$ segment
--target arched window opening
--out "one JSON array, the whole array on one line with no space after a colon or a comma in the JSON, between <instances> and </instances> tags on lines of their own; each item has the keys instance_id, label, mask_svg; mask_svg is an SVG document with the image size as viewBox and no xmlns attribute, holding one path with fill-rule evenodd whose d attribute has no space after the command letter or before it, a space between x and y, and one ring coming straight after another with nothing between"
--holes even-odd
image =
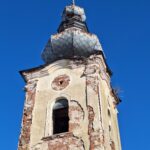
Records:
<instances>
[{"instance_id":1,"label":"arched window opening","mask_svg":"<svg viewBox=\"0 0 150 150\"><path fill-rule=\"evenodd\" d=\"M63 133L64 132L68 132L69 124L68 109L68 101L65 99L61 99L57 101L56 102L53 108L53 134Z\"/></svg>"}]
</instances>

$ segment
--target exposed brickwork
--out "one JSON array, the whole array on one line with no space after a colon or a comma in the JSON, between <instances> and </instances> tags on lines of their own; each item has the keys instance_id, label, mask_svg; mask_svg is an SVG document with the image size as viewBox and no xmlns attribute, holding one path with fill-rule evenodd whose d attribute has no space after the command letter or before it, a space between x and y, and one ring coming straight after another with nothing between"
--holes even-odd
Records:
<instances>
[{"instance_id":1,"label":"exposed brickwork","mask_svg":"<svg viewBox=\"0 0 150 150\"><path fill-rule=\"evenodd\" d=\"M102 135L101 137L100 131L95 131L93 127L93 125L95 114L93 108L90 106L88 106L88 117L89 121L88 128L88 132L90 143L90 150L101 150L104 143L104 139Z\"/></svg>"},{"instance_id":2,"label":"exposed brickwork","mask_svg":"<svg viewBox=\"0 0 150 150\"><path fill-rule=\"evenodd\" d=\"M85 150L83 141L80 138L76 137L71 133L63 133L61 134L60 134L48 137L43 139L43 142L41 144L37 144L34 148L31 149L34 150Z\"/></svg>"},{"instance_id":3,"label":"exposed brickwork","mask_svg":"<svg viewBox=\"0 0 150 150\"><path fill-rule=\"evenodd\" d=\"M69 130L71 133L74 129L79 128L80 128L80 123L84 118L84 111L80 104L76 101L72 100L71 100L69 108L69 119L70 117L69 126Z\"/></svg>"},{"instance_id":4,"label":"exposed brickwork","mask_svg":"<svg viewBox=\"0 0 150 150\"><path fill-rule=\"evenodd\" d=\"M79 139L75 137L62 137L64 138L60 138L52 140L48 142L48 146L49 150L84 150L84 146L83 142Z\"/></svg>"},{"instance_id":5,"label":"exposed brickwork","mask_svg":"<svg viewBox=\"0 0 150 150\"><path fill-rule=\"evenodd\" d=\"M68 86L70 81L70 80L69 76L65 75L63 75L56 77L53 81L51 86L52 86L53 89L57 91L62 90Z\"/></svg>"},{"instance_id":6,"label":"exposed brickwork","mask_svg":"<svg viewBox=\"0 0 150 150\"><path fill-rule=\"evenodd\" d=\"M87 86L88 86L94 90L97 95L98 93L98 87L99 81L100 69L100 65L98 61L96 61L100 59L99 58L95 56L91 56L91 57L88 58L90 59L87 59L86 67L85 68L84 75L86 76L86 80Z\"/></svg>"},{"instance_id":7,"label":"exposed brickwork","mask_svg":"<svg viewBox=\"0 0 150 150\"><path fill-rule=\"evenodd\" d=\"M86 80L88 86L89 86L94 90L97 95L98 93L98 80L97 76L93 77L92 76L88 76L87 78L87 82Z\"/></svg>"},{"instance_id":8,"label":"exposed brickwork","mask_svg":"<svg viewBox=\"0 0 150 150\"><path fill-rule=\"evenodd\" d=\"M23 118L22 125L22 131L20 136L18 150L27 150L29 149L30 135L30 130L32 122L32 113L34 105L35 96L36 88L36 81L32 81L34 82L29 82L26 87L25 89L26 91L26 100L24 108Z\"/></svg>"}]
</instances>

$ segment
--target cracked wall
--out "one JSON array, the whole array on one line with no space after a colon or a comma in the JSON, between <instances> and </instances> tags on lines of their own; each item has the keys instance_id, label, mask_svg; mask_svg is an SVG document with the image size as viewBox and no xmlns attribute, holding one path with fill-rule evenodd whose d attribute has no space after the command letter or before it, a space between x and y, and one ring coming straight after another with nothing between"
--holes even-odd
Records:
<instances>
[{"instance_id":1,"label":"cracked wall","mask_svg":"<svg viewBox=\"0 0 150 150\"><path fill-rule=\"evenodd\" d=\"M110 144L109 129L108 131L109 121L113 122L112 123L112 129L115 129L114 133L119 132L117 125L117 117L116 112L113 101L114 101L113 97L110 93L111 89L110 80L101 56L96 56L94 55L89 58L85 60L84 59L78 60L64 60L58 61L46 66L40 70L34 71L30 74L34 74L34 77L28 73L25 74L25 78L29 81L34 79L34 82L27 82L26 92L26 101L24 109L23 122L19 145L19 150L63 150L73 149L74 150L115 150L121 150L121 149L118 143L120 142L118 138L115 134L112 134L111 140L115 142L112 144ZM56 135L53 134L52 108L55 101L60 98L64 98L68 100L69 108L69 132ZM107 95L110 95L110 112L112 117L111 120L108 116L108 104L106 99ZM36 81L36 80L38 80L38 85Z\"/></svg>"}]
</instances>

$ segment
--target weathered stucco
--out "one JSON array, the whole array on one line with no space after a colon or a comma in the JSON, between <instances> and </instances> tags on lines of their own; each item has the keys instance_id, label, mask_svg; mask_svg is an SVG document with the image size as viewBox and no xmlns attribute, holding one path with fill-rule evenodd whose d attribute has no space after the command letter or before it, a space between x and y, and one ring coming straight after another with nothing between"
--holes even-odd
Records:
<instances>
[{"instance_id":1,"label":"weathered stucco","mask_svg":"<svg viewBox=\"0 0 150 150\"><path fill-rule=\"evenodd\" d=\"M112 89L110 83L110 78L108 73L107 68L101 55L93 55L86 59L60 60L55 62L51 64L36 70L23 72L23 75L27 82L27 87L25 107L24 111L22 129L19 145L19 150L65 150L121 150L120 142L118 125L117 120L117 112L116 107L114 102L117 101L116 96L112 93ZM53 130L52 109L55 102L60 98L67 98L69 105L69 130L67 133L63 133L55 135L53 135ZM108 115L108 108L110 113Z\"/></svg>"}]
</instances>

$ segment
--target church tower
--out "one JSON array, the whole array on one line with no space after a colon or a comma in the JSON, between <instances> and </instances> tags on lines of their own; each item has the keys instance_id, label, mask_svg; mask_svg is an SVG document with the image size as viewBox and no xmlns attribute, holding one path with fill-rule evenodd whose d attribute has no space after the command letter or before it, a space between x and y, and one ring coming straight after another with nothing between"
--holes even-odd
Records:
<instances>
[{"instance_id":1,"label":"church tower","mask_svg":"<svg viewBox=\"0 0 150 150\"><path fill-rule=\"evenodd\" d=\"M45 63L44 65L34 68L26 70L20 72L26 83L25 89L26 95L23 116L21 133L18 146L18 150L121 150L120 138L118 124L117 114L118 112L116 108L120 101L115 91L111 86L110 81L112 73L107 64L104 53L98 38L95 34L90 33L86 24L86 18L84 9L72 4L71 6L66 6L63 12L61 24L58 29L58 33L50 37L42 54L42 58Z\"/></svg>"}]
</instances>

